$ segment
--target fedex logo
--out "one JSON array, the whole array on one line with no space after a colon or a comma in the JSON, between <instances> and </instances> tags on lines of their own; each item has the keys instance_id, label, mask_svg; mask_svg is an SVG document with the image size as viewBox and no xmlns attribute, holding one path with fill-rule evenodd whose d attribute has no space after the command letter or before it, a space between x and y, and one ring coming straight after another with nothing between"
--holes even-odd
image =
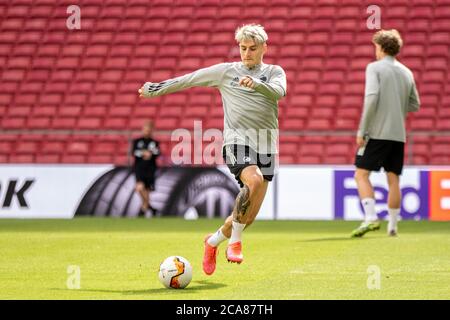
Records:
<instances>
[{"instance_id":1,"label":"fedex logo","mask_svg":"<svg viewBox=\"0 0 450 320\"><path fill-rule=\"evenodd\" d=\"M445 221L450 219L450 171L432 171L413 169L405 169L400 181L401 185L402 201L400 214L402 219L409 219L420 220L425 219ZM364 215L362 206L360 203L356 183L353 178L354 170L340 170L334 172L334 193L335 219L360 220ZM387 209L388 189L385 174L373 172L370 178L374 187L377 213L380 219L384 219L387 215Z\"/></svg>"}]
</instances>

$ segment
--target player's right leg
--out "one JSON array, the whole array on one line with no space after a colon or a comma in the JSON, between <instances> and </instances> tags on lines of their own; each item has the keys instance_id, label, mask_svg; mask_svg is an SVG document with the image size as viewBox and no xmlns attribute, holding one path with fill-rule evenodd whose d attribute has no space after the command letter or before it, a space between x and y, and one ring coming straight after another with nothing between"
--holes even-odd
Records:
<instances>
[{"instance_id":1,"label":"player's right leg","mask_svg":"<svg viewBox=\"0 0 450 320\"><path fill-rule=\"evenodd\" d=\"M226 220L223 226L220 227L214 234L210 234L205 237L204 242L204 252L202 264L203 270L207 275L211 275L215 271L216 265L216 260L218 249L218 245L229 238L231 233L228 229L228 225L231 225L232 219L232 214Z\"/></svg>"},{"instance_id":2,"label":"player's right leg","mask_svg":"<svg viewBox=\"0 0 450 320\"><path fill-rule=\"evenodd\" d=\"M398 221L398 217L400 212L401 200L401 192L399 182L399 177L396 173L390 172L386 172L389 187L388 200L388 236L396 236L398 232L398 226L397 228Z\"/></svg>"},{"instance_id":3,"label":"player's right leg","mask_svg":"<svg viewBox=\"0 0 450 320\"><path fill-rule=\"evenodd\" d=\"M243 259L242 253L241 234L246 225L245 223L247 218L246 214L250 201L250 190L248 186L244 184L239 193L235 201L235 205L232 213L225 221L224 225L219 228L214 234L207 235L204 241L203 269L206 274L210 275L215 271L216 265L216 260L219 244L226 240L231 239L225 253L228 261L241 263Z\"/></svg>"},{"instance_id":4,"label":"player's right leg","mask_svg":"<svg viewBox=\"0 0 450 320\"><path fill-rule=\"evenodd\" d=\"M239 263L243 262L242 243L241 239L243 230L253 222L259 211L267 191L268 183L263 177L258 167L254 165L246 167L242 171L240 177L243 183L241 190L236 199L234 208L232 214L225 221L224 225L219 228L214 234L207 235L204 241L203 269L206 274L210 275L215 271L216 263L216 258L219 244L230 238L225 254L228 261Z\"/></svg>"},{"instance_id":5,"label":"player's right leg","mask_svg":"<svg viewBox=\"0 0 450 320\"><path fill-rule=\"evenodd\" d=\"M373 188L369 179L370 172L380 170L381 166L389 155L390 149L391 149L390 142L385 140L371 139L370 137L365 146L359 149L355 159L355 167L356 165L355 177L362 206L364 211L365 219L357 229L353 230L351 237L361 237L366 233L370 231L380 230L380 224L375 209L375 200Z\"/></svg>"},{"instance_id":6,"label":"player's right leg","mask_svg":"<svg viewBox=\"0 0 450 320\"><path fill-rule=\"evenodd\" d=\"M351 237L361 237L368 232L378 230L380 229L380 223L378 219L377 215L375 211L375 201L373 188L369 179L370 171L362 168L357 168L355 174L355 180L357 184L359 194L364 211L365 216L364 220L359 227L352 232Z\"/></svg>"}]
</instances>

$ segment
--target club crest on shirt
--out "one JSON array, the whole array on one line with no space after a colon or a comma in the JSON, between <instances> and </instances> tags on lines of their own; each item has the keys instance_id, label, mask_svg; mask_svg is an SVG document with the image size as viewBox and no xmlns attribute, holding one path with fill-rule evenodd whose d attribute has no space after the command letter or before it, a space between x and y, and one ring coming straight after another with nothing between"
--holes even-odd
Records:
<instances>
[{"instance_id":1,"label":"club crest on shirt","mask_svg":"<svg viewBox=\"0 0 450 320\"><path fill-rule=\"evenodd\" d=\"M231 86L235 87L239 86L239 77L235 76L237 77L234 77L230 83Z\"/></svg>"}]
</instances>

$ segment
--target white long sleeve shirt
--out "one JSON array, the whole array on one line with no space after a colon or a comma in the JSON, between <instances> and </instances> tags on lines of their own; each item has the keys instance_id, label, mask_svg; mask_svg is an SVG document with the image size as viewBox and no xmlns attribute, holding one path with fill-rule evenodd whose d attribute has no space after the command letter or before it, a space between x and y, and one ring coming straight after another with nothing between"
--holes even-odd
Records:
<instances>
[{"instance_id":1,"label":"white long sleeve shirt","mask_svg":"<svg viewBox=\"0 0 450 320\"><path fill-rule=\"evenodd\" d=\"M278 131L278 100L285 96L287 84L285 72L281 67L276 65L260 64L251 69L247 68L241 61L232 63L222 63L198 70L189 74L157 83L148 82L144 84L143 97L150 97L159 96L179 91L187 88L199 86L217 88L221 93L224 111L224 145L238 144L249 146L257 152L264 154L277 153ZM239 85L239 80L246 76L250 76L256 85L254 89L247 88Z\"/></svg>"}]
</instances>

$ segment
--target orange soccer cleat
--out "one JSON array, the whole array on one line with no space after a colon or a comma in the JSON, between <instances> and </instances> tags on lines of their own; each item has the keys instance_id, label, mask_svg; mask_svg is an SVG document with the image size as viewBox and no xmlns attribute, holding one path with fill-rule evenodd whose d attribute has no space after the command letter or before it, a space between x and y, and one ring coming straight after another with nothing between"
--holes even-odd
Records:
<instances>
[{"instance_id":1,"label":"orange soccer cleat","mask_svg":"<svg viewBox=\"0 0 450 320\"><path fill-rule=\"evenodd\" d=\"M210 235L207 235L204 241L204 246L203 267L203 271L208 275L210 275L214 273L216 266L216 259L218 248L212 246L207 243L207 241L212 235L213 234L208 234Z\"/></svg>"},{"instance_id":2,"label":"orange soccer cleat","mask_svg":"<svg viewBox=\"0 0 450 320\"><path fill-rule=\"evenodd\" d=\"M232 262L240 264L243 260L242 248L242 244L241 241L239 241L228 245L226 252L226 257L229 262Z\"/></svg>"}]
</instances>

